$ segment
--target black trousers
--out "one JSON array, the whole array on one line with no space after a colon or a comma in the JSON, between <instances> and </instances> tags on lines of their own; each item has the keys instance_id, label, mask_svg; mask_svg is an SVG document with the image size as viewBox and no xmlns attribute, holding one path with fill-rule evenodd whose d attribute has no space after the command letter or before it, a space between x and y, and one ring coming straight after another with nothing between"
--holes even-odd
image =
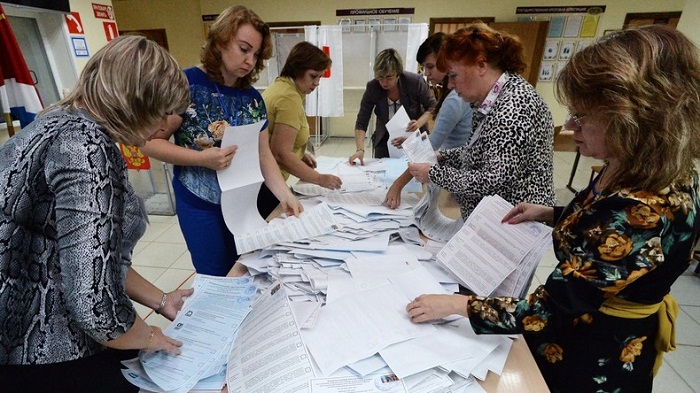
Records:
<instances>
[{"instance_id":1,"label":"black trousers","mask_svg":"<svg viewBox=\"0 0 700 393\"><path fill-rule=\"evenodd\" d=\"M121 351L108 349L98 354L77 360L52 364L32 365L0 365L0 389L5 392L22 393L46 392L73 393L93 392L108 393L138 392L139 388L128 382L122 374L120 361L138 356L138 351Z\"/></svg>"}]
</instances>

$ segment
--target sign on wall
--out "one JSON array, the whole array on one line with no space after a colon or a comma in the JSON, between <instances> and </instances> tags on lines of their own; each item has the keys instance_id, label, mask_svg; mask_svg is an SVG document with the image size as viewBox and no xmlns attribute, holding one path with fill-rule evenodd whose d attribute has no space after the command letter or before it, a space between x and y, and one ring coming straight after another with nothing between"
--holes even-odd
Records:
<instances>
[{"instance_id":1,"label":"sign on wall","mask_svg":"<svg viewBox=\"0 0 700 393\"><path fill-rule=\"evenodd\" d=\"M114 13L112 5L92 3L92 7L95 18L102 19L107 19L114 20Z\"/></svg>"},{"instance_id":2,"label":"sign on wall","mask_svg":"<svg viewBox=\"0 0 700 393\"><path fill-rule=\"evenodd\" d=\"M78 12L72 12L69 14L64 15L68 29L70 34L85 34L84 30L80 16Z\"/></svg>"}]
</instances>

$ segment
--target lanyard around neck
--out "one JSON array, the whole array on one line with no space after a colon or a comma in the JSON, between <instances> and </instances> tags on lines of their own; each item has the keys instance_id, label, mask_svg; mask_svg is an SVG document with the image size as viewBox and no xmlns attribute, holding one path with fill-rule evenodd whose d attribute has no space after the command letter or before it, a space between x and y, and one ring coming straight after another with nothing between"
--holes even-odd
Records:
<instances>
[{"instance_id":1,"label":"lanyard around neck","mask_svg":"<svg viewBox=\"0 0 700 393\"><path fill-rule=\"evenodd\" d=\"M217 92L217 97L227 120L234 126L238 126L238 111L234 111L234 118L232 118L227 107L224 103L217 83L213 82L215 88ZM238 97L238 90L236 90L236 97Z\"/></svg>"}]
</instances>

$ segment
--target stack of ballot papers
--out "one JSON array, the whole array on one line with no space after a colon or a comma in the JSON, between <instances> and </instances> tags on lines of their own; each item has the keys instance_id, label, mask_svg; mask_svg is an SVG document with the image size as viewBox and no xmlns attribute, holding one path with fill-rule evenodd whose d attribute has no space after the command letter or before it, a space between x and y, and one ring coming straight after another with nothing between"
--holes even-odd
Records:
<instances>
[{"instance_id":1,"label":"stack of ballot papers","mask_svg":"<svg viewBox=\"0 0 700 393\"><path fill-rule=\"evenodd\" d=\"M500 221L514 206L499 196L495 195L483 198L468 218L462 227L442 249L437 256L437 262L463 285L479 295L524 297L528 289L536 267L547 249L551 247L551 228L539 222L530 221L512 225Z\"/></svg>"},{"instance_id":2,"label":"stack of ballot papers","mask_svg":"<svg viewBox=\"0 0 700 393\"><path fill-rule=\"evenodd\" d=\"M252 277L234 278L196 275L193 286L195 292L185 300L185 304L175 319L164 331L165 335L183 342L180 355L170 355L163 351L153 352L141 352L138 358L123 362L127 369L122 370L125 377L133 384L148 392L170 392L174 393L215 391L219 392L225 383L225 367L231 346L241 324L251 310L250 306L256 294L257 287Z\"/></svg>"},{"instance_id":3,"label":"stack of ballot papers","mask_svg":"<svg viewBox=\"0 0 700 393\"><path fill-rule=\"evenodd\" d=\"M420 294L444 294L457 292L460 283L485 294L514 293L529 280L541 247L543 253L549 229L538 224L505 226L499 221L510 208L499 197L488 197L466 223L436 219L431 239L422 238L414 216L420 198L406 192L398 209L389 209L382 204L388 185L405 170L406 159L370 161L358 170L372 174L364 177L371 186L357 186L355 191L315 193L300 199L306 212L296 219L276 217L267 227L279 229L242 238L250 251L239 259L251 274L246 281L216 282L215 289L202 289L198 275L194 294L165 333L184 342L181 355L144 354L132 362L124 375L144 390L157 392L214 391L226 382L229 392L297 392L330 393L370 392L463 393L484 392L476 380L484 380L489 372L500 374L514 338L501 335L475 335L467 319L456 315L434 323L413 324L406 311L406 305ZM320 164L339 172L348 162L319 159ZM284 236L283 223L294 226L303 236ZM485 266L488 254L498 255L497 267ZM489 279L487 285L464 274L485 274ZM200 292L212 293L205 306L197 297ZM467 262L479 267L456 268Z\"/></svg>"}]
</instances>

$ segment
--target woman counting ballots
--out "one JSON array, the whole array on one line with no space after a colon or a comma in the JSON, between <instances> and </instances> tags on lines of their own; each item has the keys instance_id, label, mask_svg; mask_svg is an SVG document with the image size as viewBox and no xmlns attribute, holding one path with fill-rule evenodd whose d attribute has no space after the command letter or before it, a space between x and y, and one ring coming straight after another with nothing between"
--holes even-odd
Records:
<instances>
[{"instance_id":1,"label":"woman counting ballots","mask_svg":"<svg viewBox=\"0 0 700 393\"><path fill-rule=\"evenodd\" d=\"M654 376L662 362L662 353L674 349L673 323L679 308L669 293L672 284L688 268L700 228L699 178L693 162L700 157L700 66L698 50L682 33L666 26L654 25L628 29L603 38L573 56L556 79L556 96L572 113L565 126L574 131L574 138L582 155L605 160L605 165L597 177L562 210L528 203L520 203L503 218L504 226L530 220L554 222L553 243L558 264L545 283L524 299L453 295L421 295L407 306L408 313L414 322L423 322L454 314L467 315L477 333L522 333L552 392L651 392Z\"/></svg>"},{"instance_id":2,"label":"woman counting ballots","mask_svg":"<svg viewBox=\"0 0 700 393\"><path fill-rule=\"evenodd\" d=\"M438 102L432 114L435 118L434 126L430 133L429 140L434 149L442 148L447 149L454 148L464 145L469 139L472 129L472 110L471 105L460 98L457 92L449 87L447 73L438 69L436 64L439 51L445 41L446 33L439 32L430 36L419 46L416 57L417 62L422 66L424 76L432 84L439 87L437 95ZM413 177L407 168L392 184L387 192L383 203L388 207L394 209L398 208L401 203L401 192ZM398 137L390 140L394 146L399 147L406 138Z\"/></svg>"},{"instance_id":3,"label":"woman counting ballots","mask_svg":"<svg viewBox=\"0 0 700 393\"><path fill-rule=\"evenodd\" d=\"M555 201L553 178L553 121L549 108L534 88L519 73L525 69L524 48L519 38L504 32L497 31L482 23L474 23L447 37L439 53L437 66L441 69L448 70L449 86L455 90L463 100L472 104L473 108L471 137L463 146L451 149L440 149L437 153L438 163L409 163L409 172L420 182L434 184L452 193L460 204L462 217L466 219L484 196L497 194L514 205L523 201L553 206Z\"/></svg>"},{"instance_id":4,"label":"woman counting ballots","mask_svg":"<svg viewBox=\"0 0 700 393\"><path fill-rule=\"evenodd\" d=\"M389 140L389 135L386 124L402 106L411 120L408 125L406 131L411 132L420 128L426 130L425 126L432 114L436 101L430 93L428 85L424 78L417 74L403 70L403 61L395 49L388 48L377 54L373 67L375 78L367 83L361 102L356 120L355 133L356 152L349 157L349 163L354 165L358 159L360 164L364 166L365 144L365 138L372 112L376 114L376 128L372 136L372 144L375 158L384 158L389 157L389 149L387 144Z\"/></svg>"},{"instance_id":5,"label":"woman counting ballots","mask_svg":"<svg viewBox=\"0 0 700 393\"><path fill-rule=\"evenodd\" d=\"M257 79L272 51L271 35L268 26L251 10L243 6L230 6L221 12L209 29L201 55L201 64L185 69L192 101L186 112L170 117L169 130L174 130L175 143L169 142L169 134L150 140L142 150L150 156L175 165L173 183L178 221L197 273L219 276L226 276L239 258L233 235L225 224L221 207L221 192L216 171L229 167L238 148L245 149L251 146L219 147L227 126L247 125L265 121L260 133L258 146L261 171L267 187L281 203L283 212L290 216L298 214L304 209L284 181L269 147L265 105L260 94L252 85ZM235 264L234 274L242 274L246 271L244 266Z\"/></svg>"},{"instance_id":6,"label":"woman counting ballots","mask_svg":"<svg viewBox=\"0 0 700 393\"><path fill-rule=\"evenodd\" d=\"M123 36L110 41L88 61L73 92L41 113L35 121L5 143L0 150L0 266L0 390L11 392L114 392L137 391L121 374L119 358L136 356L133 350L163 350L178 355L181 343L165 336L159 328L147 325L135 311L132 299L173 319L192 289L163 293L131 268L131 255L137 241L145 232L147 221L144 205L130 185L126 165L117 144L140 145L164 128L168 114L184 112L189 102L187 79L174 59L156 43L140 36Z\"/></svg>"},{"instance_id":7,"label":"woman counting ballots","mask_svg":"<svg viewBox=\"0 0 700 393\"><path fill-rule=\"evenodd\" d=\"M278 77L262 94L267 109L269 126L270 148L280 168L283 177L286 181L291 174L303 181L333 190L341 188L342 182L338 176L320 173L315 170L316 164L314 157L306 152L306 147L310 137L309 127L304 108L305 97L317 88L324 73L331 65L332 61L320 48L306 41L301 41L292 48ZM258 199L258 209L264 218L268 215L280 204L273 194L263 184Z\"/></svg>"}]
</instances>

